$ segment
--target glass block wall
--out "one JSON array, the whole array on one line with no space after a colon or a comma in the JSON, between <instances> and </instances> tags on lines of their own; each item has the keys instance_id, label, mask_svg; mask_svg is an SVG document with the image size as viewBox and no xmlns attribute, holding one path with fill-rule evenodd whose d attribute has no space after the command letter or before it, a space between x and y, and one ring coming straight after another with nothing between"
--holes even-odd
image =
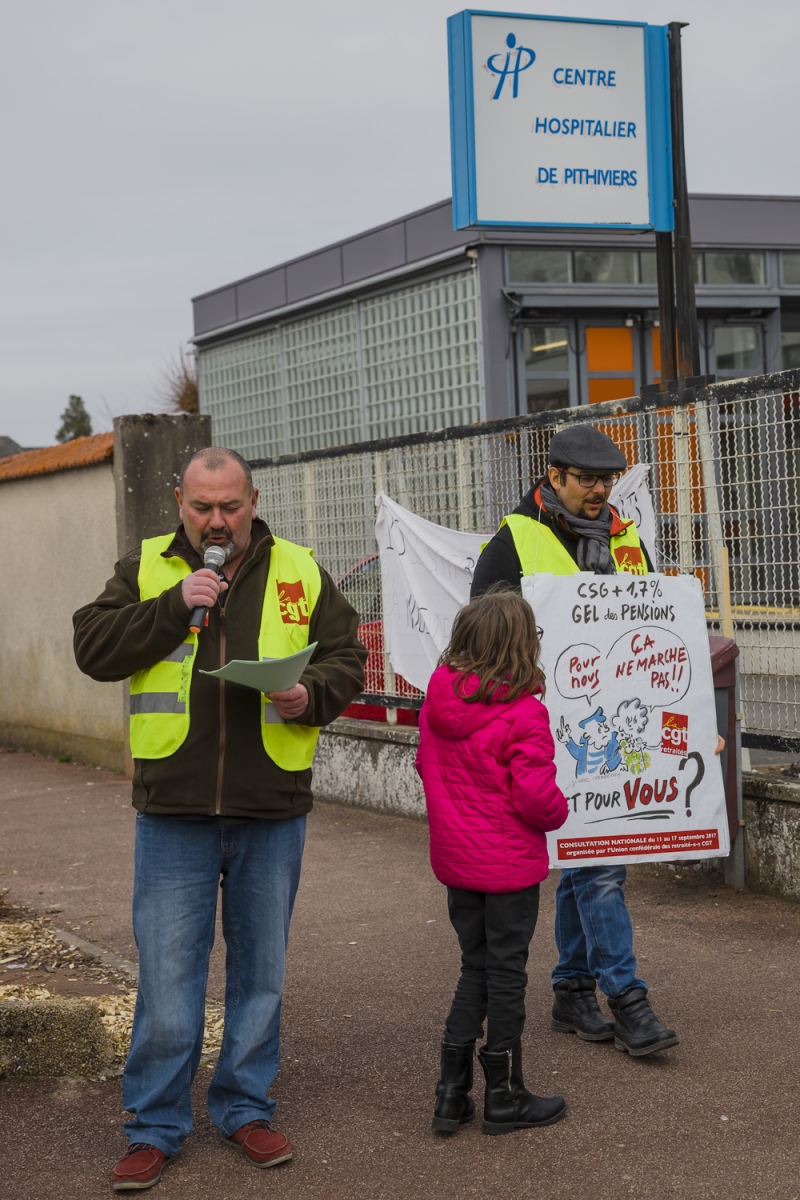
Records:
<instances>
[{"instance_id":1,"label":"glass block wall","mask_svg":"<svg viewBox=\"0 0 800 1200\"><path fill-rule=\"evenodd\" d=\"M368 439L396 436L474 422L479 419L479 388L474 273L472 269L367 300L360 305L362 362L367 434Z\"/></svg>"},{"instance_id":2,"label":"glass block wall","mask_svg":"<svg viewBox=\"0 0 800 1200\"><path fill-rule=\"evenodd\" d=\"M472 268L343 305L221 346L198 351L202 411L212 415L214 443L234 448L250 460L478 421L480 414L475 276Z\"/></svg>"},{"instance_id":3,"label":"glass block wall","mask_svg":"<svg viewBox=\"0 0 800 1200\"><path fill-rule=\"evenodd\" d=\"M199 375L203 398L201 408L212 413L214 442L236 450L248 458L268 457L283 452L284 442L282 347L278 330L266 332L198 354Z\"/></svg>"}]
</instances>

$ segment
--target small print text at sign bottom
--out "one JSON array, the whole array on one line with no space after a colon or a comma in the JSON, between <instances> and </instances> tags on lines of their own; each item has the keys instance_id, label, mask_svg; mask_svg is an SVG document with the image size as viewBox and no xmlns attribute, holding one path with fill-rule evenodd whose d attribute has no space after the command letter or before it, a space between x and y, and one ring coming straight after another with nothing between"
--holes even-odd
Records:
<instances>
[{"instance_id":1,"label":"small print text at sign bottom","mask_svg":"<svg viewBox=\"0 0 800 1200\"><path fill-rule=\"evenodd\" d=\"M563 861L575 859L615 857L619 855L648 854L658 855L668 853L719 849L719 835L716 829L632 834L558 840L558 860Z\"/></svg>"}]
</instances>

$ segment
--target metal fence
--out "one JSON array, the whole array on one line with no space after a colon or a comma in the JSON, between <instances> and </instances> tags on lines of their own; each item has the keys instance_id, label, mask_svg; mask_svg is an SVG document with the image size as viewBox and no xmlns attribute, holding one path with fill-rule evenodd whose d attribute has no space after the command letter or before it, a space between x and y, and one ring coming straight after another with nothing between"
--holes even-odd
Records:
<instances>
[{"instance_id":1,"label":"metal fence","mask_svg":"<svg viewBox=\"0 0 800 1200\"><path fill-rule=\"evenodd\" d=\"M544 471L551 436L565 426L591 422L615 440L631 464L648 463L657 530L656 568L666 573L692 572L703 581L709 632L721 632L725 615L741 650L744 746L800 751L800 547L798 541L798 503L800 484L800 369L781 373L643 397L254 462L260 511L276 534L310 546L360 613L363 638L371 651L364 700L397 708L419 707L421 695L393 673L383 649L379 563L374 531L376 493L382 490L415 513L454 529L491 533ZM722 563L723 546L729 551L729 576Z\"/></svg>"}]
</instances>

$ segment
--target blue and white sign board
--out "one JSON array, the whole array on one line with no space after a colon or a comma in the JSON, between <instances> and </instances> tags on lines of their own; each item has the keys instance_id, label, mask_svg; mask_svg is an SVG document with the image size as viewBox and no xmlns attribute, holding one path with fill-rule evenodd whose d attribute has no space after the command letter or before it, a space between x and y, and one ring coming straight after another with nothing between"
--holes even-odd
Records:
<instances>
[{"instance_id":1,"label":"blue and white sign board","mask_svg":"<svg viewBox=\"0 0 800 1200\"><path fill-rule=\"evenodd\" d=\"M668 42L666 26L464 10L448 20L454 227L503 225L508 226L586 227L672 230L673 224Z\"/></svg>"}]
</instances>

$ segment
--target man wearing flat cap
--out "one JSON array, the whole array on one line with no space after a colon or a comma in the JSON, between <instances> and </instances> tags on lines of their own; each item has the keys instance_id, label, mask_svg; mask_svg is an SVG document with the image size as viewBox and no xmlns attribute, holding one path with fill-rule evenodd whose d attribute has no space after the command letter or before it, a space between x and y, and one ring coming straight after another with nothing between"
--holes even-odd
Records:
<instances>
[{"instance_id":1,"label":"man wearing flat cap","mask_svg":"<svg viewBox=\"0 0 800 1200\"><path fill-rule=\"evenodd\" d=\"M534 485L486 546L476 566L471 593L472 598L499 584L519 591L521 576L536 573L571 574L577 572L646 574L654 569L633 522L623 520L607 500L619 474L627 468L626 458L611 439L592 426L582 425L560 431L550 441L548 474ZM557 892L555 934L560 959L552 974L554 1001L551 1026L557 1031L574 1032L584 1041L614 1040L618 1048L638 1057L678 1044L675 1032L662 1026L649 1005L647 984L637 977L631 926L623 891L627 868L616 863L563 870ZM609 1021L598 1006L595 983L601 986L615 1019Z\"/></svg>"}]
</instances>

